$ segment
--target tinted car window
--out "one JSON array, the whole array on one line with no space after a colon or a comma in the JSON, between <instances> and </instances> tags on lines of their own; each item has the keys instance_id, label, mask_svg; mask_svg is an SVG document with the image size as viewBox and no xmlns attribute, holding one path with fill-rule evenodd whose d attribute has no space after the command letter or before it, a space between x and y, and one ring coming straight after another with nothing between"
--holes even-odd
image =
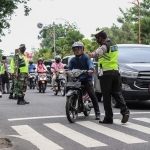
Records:
<instances>
[{"instance_id":1,"label":"tinted car window","mask_svg":"<svg viewBox=\"0 0 150 150\"><path fill-rule=\"evenodd\" d=\"M119 49L118 61L121 63L150 63L150 47L118 47Z\"/></svg>"},{"instance_id":2,"label":"tinted car window","mask_svg":"<svg viewBox=\"0 0 150 150\"><path fill-rule=\"evenodd\" d=\"M68 64L68 58L64 58L63 60L62 58L62 63L64 64Z\"/></svg>"}]
</instances>

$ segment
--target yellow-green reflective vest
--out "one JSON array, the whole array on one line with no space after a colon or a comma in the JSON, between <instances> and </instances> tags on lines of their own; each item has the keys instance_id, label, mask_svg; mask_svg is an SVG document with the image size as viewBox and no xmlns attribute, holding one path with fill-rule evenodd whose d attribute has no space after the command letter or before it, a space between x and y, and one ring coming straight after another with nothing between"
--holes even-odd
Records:
<instances>
[{"instance_id":1,"label":"yellow-green reflective vest","mask_svg":"<svg viewBox=\"0 0 150 150\"><path fill-rule=\"evenodd\" d=\"M24 59L25 61L25 63L26 65L22 67L19 67L20 71L20 73L28 73L28 61L26 57L27 56L22 55L22 56L19 55L20 60L21 59Z\"/></svg>"},{"instance_id":2,"label":"yellow-green reflective vest","mask_svg":"<svg viewBox=\"0 0 150 150\"><path fill-rule=\"evenodd\" d=\"M1 63L1 67L0 68L1 70L1 74L5 74L5 70L6 72L4 64L5 63Z\"/></svg>"},{"instance_id":3,"label":"yellow-green reflective vest","mask_svg":"<svg viewBox=\"0 0 150 150\"><path fill-rule=\"evenodd\" d=\"M100 67L102 65L103 70L118 70L118 49L117 45L109 40L106 41L102 44L105 44L107 46L108 50L109 51L100 56L99 60L98 61L98 67Z\"/></svg>"},{"instance_id":4,"label":"yellow-green reflective vest","mask_svg":"<svg viewBox=\"0 0 150 150\"><path fill-rule=\"evenodd\" d=\"M14 62L14 58L12 58L10 64L11 69L10 72L12 74L14 74L14 66L15 66Z\"/></svg>"}]
</instances>

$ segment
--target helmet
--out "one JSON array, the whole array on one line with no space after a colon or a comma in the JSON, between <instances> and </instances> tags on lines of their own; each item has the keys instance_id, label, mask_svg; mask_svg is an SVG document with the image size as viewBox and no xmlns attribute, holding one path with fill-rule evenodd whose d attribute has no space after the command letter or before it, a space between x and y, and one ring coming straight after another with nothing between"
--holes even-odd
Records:
<instances>
[{"instance_id":1,"label":"helmet","mask_svg":"<svg viewBox=\"0 0 150 150\"><path fill-rule=\"evenodd\" d=\"M74 47L82 47L83 51L84 49L84 44L81 42L75 42L72 46L72 51Z\"/></svg>"},{"instance_id":2,"label":"helmet","mask_svg":"<svg viewBox=\"0 0 150 150\"><path fill-rule=\"evenodd\" d=\"M40 58L39 57L38 62L41 61L43 62L43 60L44 59Z\"/></svg>"},{"instance_id":3,"label":"helmet","mask_svg":"<svg viewBox=\"0 0 150 150\"><path fill-rule=\"evenodd\" d=\"M59 63L61 60L61 56L57 55L56 57L55 55L55 59L56 63Z\"/></svg>"},{"instance_id":4,"label":"helmet","mask_svg":"<svg viewBox=\"0 0 150 150\"><path fill-rule=\"evenodd\" d=\"M20 44L19 48L26 47L25 44Z\"/></svg>"},{"instance_id":5,"label":"helmet","mask_svg":"<svg viewBox=\"0 0 150 150\"><path fill-rule=\"evenodd\" d=\"M33 64L33 61L31 60L29 60L29 64Z\"/></svg>"}]
</instances>

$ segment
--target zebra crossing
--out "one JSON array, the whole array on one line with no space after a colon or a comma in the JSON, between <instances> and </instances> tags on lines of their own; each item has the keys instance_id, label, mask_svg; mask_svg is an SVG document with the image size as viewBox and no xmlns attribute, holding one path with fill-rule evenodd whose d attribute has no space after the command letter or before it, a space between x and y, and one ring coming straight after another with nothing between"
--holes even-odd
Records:
<instances>
[{"instance_id":1,"label":"zebra crossing","mask_svg":"<svg viewBox=\"0 0 150 150\"><path fill-rule=\"evenodd\" d=\"M108 125L100 124L96 122L88 121L79 121L75 123L75 125L86 129L92 131L96 134L104 135L105 136L113 139L118 141L116 142L121 142L128 145L135 144L144 144L149 143L149 141L140 137L134 136L136 135L132 135L131 131L135 131L148 136L150 135L150 127L138 124L138 123L143 122L147 124L150 124L150 118L145 118L141 117L143 118L131 118L129 122L126 124L122 124L119 119L114 119L114 123L113 126L115 125L116 128L112 128L112 125ZM59 135L59 136L62 140L65 138L70 140L86 148L92 148L105 147L109 146L107 143L100 139L91 137L89 133L85 134L80 132L82 131L78 131L75 129L71 129L71 125L70 123L69 127L63 124L59 123L43 123L43 127L47 128L48 131L52 131ZM15 126L10 126L19 134L17 135L8 135L10 136L20 138L26 140L30 142L34 145L40 150L49 150L50 148L53 150L59 150L66 149L61 145L57 143L56 143L50 139L46 138L43 134L39 133L38 132L28 125L19 125ZM118 132L117 127L121 127L128 130L123 130L119 131ZM136 123L132 122L136 121Z\"/></svg>"}]
</instances>

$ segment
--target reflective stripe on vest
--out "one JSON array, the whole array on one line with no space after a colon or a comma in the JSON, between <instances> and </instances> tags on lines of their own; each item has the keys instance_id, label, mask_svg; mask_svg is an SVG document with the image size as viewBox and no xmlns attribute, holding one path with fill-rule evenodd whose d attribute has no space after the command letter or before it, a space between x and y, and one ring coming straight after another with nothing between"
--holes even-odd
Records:
<instances>
[{"instance_id":1,"label":"reflective stripe on vest","mask_svg":"<svg viewBox=\"0 0 150 150\"><path fill-rule=\"evenodd\" d=\"M101 63L102 64L102 68L105 70L113 70L114 68L114 70L118 69L118 49L117 45L113 45L109 47L109 52L106 53L101 56L100 57L98 61L98 66L99 68Z\"/></svg>"},{"instance_id":2,"label":"reflective stripe on vest","mask_svg":"<svg viewBox=\"0 0 150 150\"><path fill-rule=\"evenodd\" d=\"M18 68L20 69L20 73L28 73L28 61L26 57L27 56L19 56L20 59L24 59L26 64L24 67L23 67Z\"/></svg>"},{"instance_id":3,"label":"reflective stripe on vest","mask_svg":"<svg viewBox=\"0 0 150 150\"><path fill-rule=\"evenodd\" d=\"M2 62L1 67L1 74L5 74L5 70L6 72L4 64Z\"/></svg>"},{"instance_id":4,"label":"reflective stripe on vest","mask_svg":"<svg viewBox=\"0 0 150 150\"><path fill-rule=\"evenodd\" d=\"M14 62L14 58L13 57L10 64L11 68L10 73L13 74L14 72L14 66L15 66Z\"/></svg>"}]
</instances>

